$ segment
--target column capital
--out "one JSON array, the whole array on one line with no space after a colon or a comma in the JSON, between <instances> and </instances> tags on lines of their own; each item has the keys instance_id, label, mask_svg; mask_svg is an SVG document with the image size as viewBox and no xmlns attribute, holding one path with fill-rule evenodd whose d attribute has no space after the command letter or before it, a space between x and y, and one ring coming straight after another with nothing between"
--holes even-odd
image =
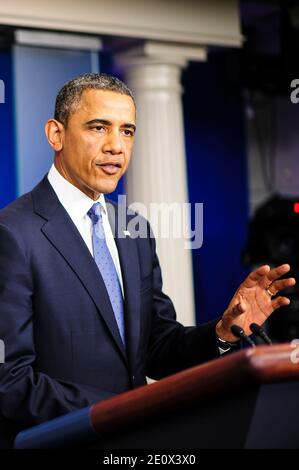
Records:
<instances>
[{"instance_id":1,"label":"column capital","mask_svg":"<svg viewBox=\"0 0 299 470\"><path fill-rule=\"evenodd\" d=\"M120 54L118 54L116 59L120 66L124 68L146 65L170 65L184 68L190 60L195 61L205 61L207 57L207 52L206 47L202 46L191 45L180 43L175 43L155 41L144 41L137 46L128 49Z\"/></svg>"}]
</instances>

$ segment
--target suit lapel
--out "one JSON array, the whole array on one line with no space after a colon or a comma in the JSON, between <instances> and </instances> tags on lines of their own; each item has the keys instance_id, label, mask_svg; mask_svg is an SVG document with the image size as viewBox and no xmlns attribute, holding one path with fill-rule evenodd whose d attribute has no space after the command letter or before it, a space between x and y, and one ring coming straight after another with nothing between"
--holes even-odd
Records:
<instances>
[{"instance_id":1,"label":"suit lapel","mask_svg":"<svg viewBox=\"0 0 299 470\"><path fill-rule=\"evenodd\" d=\"M121 338L109 298L104 282L96 264L77 229L58 199L46 177L32 192L35 212L44 217L46 221L42 228L42 232L59 252L75 273L93 300L104 320L116 344L125 360L126 360L126 353Z\"/></svg>"}]
</instances>

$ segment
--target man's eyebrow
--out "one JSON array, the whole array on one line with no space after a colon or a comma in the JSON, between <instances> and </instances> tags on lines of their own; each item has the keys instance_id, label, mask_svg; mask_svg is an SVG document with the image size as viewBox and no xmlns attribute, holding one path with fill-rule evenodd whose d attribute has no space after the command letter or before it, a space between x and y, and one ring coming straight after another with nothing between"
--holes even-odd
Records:
<instances>
[{"instance_id":1,"label":"man's eyebrow","mask_svg":"<svg viewBox=\"0 0 299 470\"><path fill-rule=\"evenodd\" d=\"M98 119L89 120L91 121L86 122L86 125L97 124L110 125L112 125L111 121L103 119L96 118Z\"/></svg>"},{"instance_id":2,"label":"man's eyebrow","mask_svg":"<svg viewBox=\"0 0 299 470\"><path fill-rule=\"evenodd\" d=\"M108 126L112 126L112 122L108 120L104 119L100 119L98 118L96 119L91 120L85 123L87 124L85 125L102 124ZM136 130L136 126L134 124L130 123L124 123L121 127L129 129L133 129L134 131Z\"/></svg>"}]
</instances>

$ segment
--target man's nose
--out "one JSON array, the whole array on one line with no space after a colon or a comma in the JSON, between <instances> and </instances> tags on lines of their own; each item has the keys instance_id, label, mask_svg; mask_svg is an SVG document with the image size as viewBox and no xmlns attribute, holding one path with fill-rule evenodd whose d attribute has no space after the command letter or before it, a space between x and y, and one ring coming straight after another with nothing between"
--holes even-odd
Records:
<instances>
[{"instance_id":1,"label":"man's nose","mask_svg":"<svg viewBox=\"0 0 299 470\"><path fill-rule=\"evenodd\" d=\"M114 131L116 132L110 132L107 136L107 138L103 147L103 151L109 153L117 155L118 154L122 153L122 148L123 150L121 137L118 131Z\"/></svg>"}]
</instances>

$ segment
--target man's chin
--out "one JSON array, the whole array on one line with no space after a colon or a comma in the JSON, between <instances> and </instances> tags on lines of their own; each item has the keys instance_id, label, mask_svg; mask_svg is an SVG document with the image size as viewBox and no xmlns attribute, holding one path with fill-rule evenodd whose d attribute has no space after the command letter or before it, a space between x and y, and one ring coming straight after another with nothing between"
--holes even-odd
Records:
<instances>
[{"instance_id":1,"label":"man's chin","mask_svg":"<svg viewBox=\"0 0 299 470\"><path fill-rule=\"evenodd\" d=\"M98 190L99 193L104 194L109 194L115 191L117 187L118 182L109 182L108 184L102 185L101 186Z\"/></svg>"},{"instance_id":2,"label":"man's chin","mask_svg":"<svg viewBox=\"0 0 299 470\"><path fill-rule=\"evenodd\" d=\"M101 181L89 181L85 186L87 190L87 191L83 191L87 193L95 200L99 197L100 194L109 194L113 192L114 192L117 187L119 179L114 179L110 178L112 179Z\"/></svg>"}]
</instances>

